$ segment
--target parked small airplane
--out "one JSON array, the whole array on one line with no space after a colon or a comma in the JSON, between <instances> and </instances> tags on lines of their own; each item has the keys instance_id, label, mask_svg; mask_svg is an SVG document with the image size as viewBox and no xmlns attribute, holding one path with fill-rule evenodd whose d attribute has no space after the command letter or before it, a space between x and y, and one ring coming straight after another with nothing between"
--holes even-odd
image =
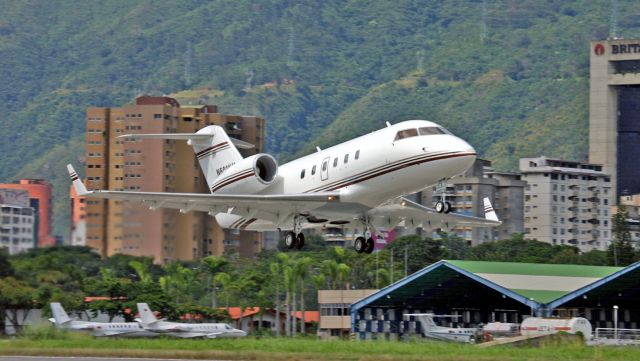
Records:
<instances>
[{"instance_id":1,"label":"parked small airplane","mask_svg":"<svg viewBox=\"0 0 640 361\"><path fill-rule=\"evenodd\" d=\"M474 343L476 339L476 334L480 331L476 328L454 328L439 326L435 323L434 318L451 318L462 317L458 315L438 315L431 313L415 313L411 314L404 314L403 317L415 316L421 326L423 336L429 338L438 340L470 343Z\"/></svg>"},{"instance_id":2,"label":"parked small airplane","mask_svg":"<svg viewBox=\"0 0 640 361\"><path fill-rule=\"evenodd\" d=\"M94 336L101 337L109 336L132 337L154 337L159 335L156 333L146 331L141 325L136 322L118 322L112 323L84 321L72 320L68 315L60 303L51 303L50 306L54 317L49 319L57 328L75 331L92 331Z\"/></svg>"},{"instance_id":3,"label":"parked small airplane","mask_svg":"<svg viewBox=\"0 0 640 361\"><path fill-rule=\"evenodd\" d=\"M396 226L451 229L456 226L475 227L491 227L501 224L488 199L484 199L485 218L449 213L453 208L443 195L434 208L424 206L403 197L463 173L475 162L477 152L469 144L435 123L422 120L412 120L399 123L351 140L292 161L279 167L274 157L267 154L258 154L243 159L237 148L251 148L252 145L229 137L222 127L213 125L203 128L194 134L134 134L119 136L125 139L155 139L186 140L193 148L212 194L96 190L88 191L71 165L67 166L78 196L137 201L147 204L150 209L163 208L179 209L183 213L191 211L204 211L215 217L219 225L226 229L267 230L286 230L285 243L290 248L302 248L305 240L302 228L343 225L351 223L364 227L363 235L357 237L354 243L355 250L360 253L373 251L377 227L392 228Z\"/></svg>"},{"instance_id":4,"label":"parked small airplane","mask_svg":"<svg viewBox=\"0 0 640 361\"><path fill-rule=\"evenodd\" d=\"M145 330L157 333L160 333L176 337L187 338L216 338L243 337L248 334L244 331L236 329L224 323L186 323L170 322L162 320L158 320L154 314L146 303L138 303L137 306L140 317L138 321Z\"/></svg>"}]
</instances>

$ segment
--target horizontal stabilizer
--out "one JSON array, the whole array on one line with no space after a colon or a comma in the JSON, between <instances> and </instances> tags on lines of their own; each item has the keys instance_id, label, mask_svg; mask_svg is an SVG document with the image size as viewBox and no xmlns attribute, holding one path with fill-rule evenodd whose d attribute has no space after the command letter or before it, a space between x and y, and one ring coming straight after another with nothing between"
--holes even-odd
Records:
<instances>
[{"instance_id":1,"label":"horizontal stabilizer","mask_svg":"<svg viewBox=\"0 0 640 361\"><path fill-rule=\"evenodd\" d=\"M118 136L118 138L127 139L155 139L178 140L184 140L188 141L197 140L206 140L212 138L215 134L201 133L169 133L165 134L160 133L156 134L129 134ZM237 148L242 149L251 149L255 148L255 145L241 140L230 137L229 139Z\"/></svg>"}]
</instances>

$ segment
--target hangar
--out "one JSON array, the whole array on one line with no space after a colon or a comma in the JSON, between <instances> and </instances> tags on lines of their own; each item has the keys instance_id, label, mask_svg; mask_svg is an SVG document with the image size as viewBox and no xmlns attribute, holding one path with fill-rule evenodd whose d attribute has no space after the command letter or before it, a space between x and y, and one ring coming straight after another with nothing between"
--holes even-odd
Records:
<instances>
[{"instance_id":1,"label":"hangar","mask_svg":"<svg viewBox=\"0 0 640 361\"><path fill-rule=\"evenodd\" d=\"M407 313L453 314L460 317L444 320L449 327L474 327L482 323L495 322L510 322L519 323L530 315L540 316L583 317L589 319L593 327L613 327L613 305L619 306L619 328L637 328L640 324L640 261L624 268L613 267L574 265L442 260L388 286L373 294L354 303L351 308L352 331L361 339L393 339L420 332L420 324L411 318L402 317Z\"/></svg>"}]
</instances>

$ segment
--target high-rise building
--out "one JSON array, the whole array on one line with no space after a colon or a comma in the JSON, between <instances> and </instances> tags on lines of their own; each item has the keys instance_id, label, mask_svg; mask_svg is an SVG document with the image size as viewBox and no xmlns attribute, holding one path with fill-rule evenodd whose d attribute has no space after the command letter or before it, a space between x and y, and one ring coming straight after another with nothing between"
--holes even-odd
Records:
<instances>
[{"instance_id":1,"label":"high-rise building","mask_svg":"<svg viewBox=\"0 0 640 361\"><path fill-rule=\"evenodd\" d=\"M590 97L589 120L589 162L603 165L603 171L611 176L611 184L612 192L610 200L615 203L621 195L640 194L640 156L640 101L640 40L611 39L591 42L590 61Z\"/></svg>"},{"instance_id":2,"label":"high-rise building","mask_svg":"<svg viewBox=\"0 0 640 361\"><path fill-rule=\"evenodd\" d=\"M4 248L8 249L10 255L25 251L36 246L37 233L36 232L36 214L35 209L29 206L30 201L28 192L26 190L10 189L0 189L0 248Z\"/></svg>"},{"instance_id":3,"label":"high-rise building","mask_svg":"<svg viewBox=\"0 0 640 361\"><path fill-rule=\"evenodd\" d=\"M524 219L526 237L557 245L574 245L584 252L595 249L603 250L608 247L611 237L610 211L611 207L609 200L612 190L612 184L610 176L602 171L601 165L540 157L538 158L520 158L521 178L526 181Z\"/></svg>"},{"instance_id":4,"label":"high-rise building","mask_svg":"<svg viewBox=\"0 0 640 361\"><path fill-rule=\"evenodd\" d=\"M78 196L74 186L70 185L70 196L71 222L70 245L75 246L86 246L86 198Z\"/></svg>"},{"instance_id":5,"label":"high-rise building","mask_svg":"<svg viewBox=\"0 0 640 361\"><path fill-rule=\"evenodd\" d=\"M22 179L17 183L0 184L0 189L11 189L24 190L28 192L29 202L29 206L35 210L36 223L36 227L38 231L37 238L37 247L49 247L57 245L55 239L51 233L52 228L51 224L52 212L52 185L41 179Z\"/></svg>"},{"instance_id":6,"label":"high-rise building","mask_svg":"<svg viewBox=\"0 0 640 361\"><path fill-rule=\"evenodd\" d=\"M182 106L173 98L163 97L141 96L134 103L118 108L88 108L87 113L86 158L86 184L89 189L102 189L162 192L208 193L207 184L191 147L184 142L155 139L143 140L117 138L119 135L141 133L193 133L207 125L219 125L224 127L229 136L254 144L256 148L240 151L245 156L253 155L263 148L263 119L258 117L225 115L218 112L217 107L212 105ZM250 257L261 249L261 235L256 232L243 232L239 234L223 231L213 218L202 212L188 212L183 214L176 210L160 208L154 211L145 206L113 200L87 199L86 204L87 230L87 245L97 249L104 255L119 253L153 256L157 262L192 259L208 255L219 255L226 251L235 250L242 256Z\"/></svg>"},{"instance_id":7,"label":"high-rise building","mask_svg":"<svg viewBox=\"0 0 640 361\"><path fill-rule=\"evenodd\" d=\"M514 233L520 233L524 232L523 221L523 203L525 182L521 181L518 173L498 172L491 170L491 162L483 159L477 159L472 167L467 170L463 175L449 180L446 189L446 199L453 207L453 212L471 216L484 217L484 205L483 198L489 197L499 218L502 222L501 226L489 228L456 227L451 232L466 240L469 245L476 245L488 241L507 239ZM434 206L441 196L434 191L423 191L423 205Z\"/></svg>"}]
</instances>

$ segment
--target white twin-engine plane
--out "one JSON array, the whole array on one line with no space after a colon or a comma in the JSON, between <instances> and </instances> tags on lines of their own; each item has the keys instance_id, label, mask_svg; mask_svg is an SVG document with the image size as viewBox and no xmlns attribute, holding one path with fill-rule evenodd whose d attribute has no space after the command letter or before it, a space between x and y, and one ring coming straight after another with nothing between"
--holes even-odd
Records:
<instances>
[{"instance_id":1,"label":"white twin-engine plane","mask_svg":"<svg viewBox=\"0 0 640 361\"><path fill-rule=\"evenodd\" d=\"M186 140L192 145L212 194L120 191L98 190L88 191L70 164L68 169L78 196L136 201L146 204L152 209L159 208L179 209L183 213L190 211L204 211L212 215L223 228L261 231L270 230L286 230L285 243L290 248L302 248L304 241L303 229L307 228L354 223L364 227L364 234L356 238L354 246L358 253L371 253L374 248L374 237L377 227L391 228L397 226L451 229L455 226L476 227L491 227L501 224L488 199L484 199L485 218L449 213L452 208L443 195L434 209L413 202L403 197L465 172L474 162L477 153L469 144L435 123L422 120L411 120L395 124L371 133L314 153L292 161L279 167L274 157L268 154L257 154L243 159L237 148L252 148L251 144L230 138L220 126L208 126L193 134L132 134L121 138Z\"/></svg>"}]
</instances>

